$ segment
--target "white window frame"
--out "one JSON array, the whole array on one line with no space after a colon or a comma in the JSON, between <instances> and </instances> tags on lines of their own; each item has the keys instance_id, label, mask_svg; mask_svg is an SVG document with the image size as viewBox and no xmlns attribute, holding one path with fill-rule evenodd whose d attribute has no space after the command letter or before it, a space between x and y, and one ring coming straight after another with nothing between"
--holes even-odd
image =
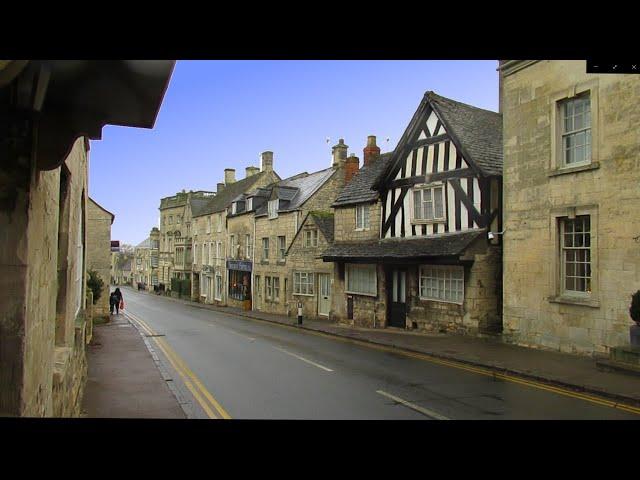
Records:
<instances>
[{"instance_id":1,"label":"white window frame","mask_svg":"<svg viewBox=\"0 0 640 480\"><path fill-rule=\"evenodd\" d=\"M253 197L251 197L247 199L246 207L246 211L251 211L253 207Z\"/></svg>"},{"instance_id":2,"label":"white window frame","mask_svg":"<svg viewBox=\"0 0 640 480\"><path fill-rule=\"evenodd\" d=\"M378 295L377 291L378 287L377 282L377 264L351 264L347 263L345 266L345 293L357 295L360 295L376 297ZM367 292L361 292L349 290L349 273L351 268L356 269L362 269L373 270L374 276L373 274L374 282L373 289L375 293Z\"/></svg>"},{"instance_id":3,"label":"white window frame","mask_svg":"<svg viewBox=\"0 0 640 480\"><path fill-rule=\"evenodd\" d=\"M280 277L275 276L277 277L272 277L272 283L273 301L275 302L279 302L280 300L280 281L279 283Z\"/></svg>"},{"instance_id":4,"label":"white window frame","mask_svg":"<svg viewBox=\"0 0 640 480\"><path fill-rule=\"evenodd\" d=\"M247 259L251 259L253 254L252 249L251 235L249 234L245 234L246 251L245 249L246 257Z\"/></svg>"},{"instance_id":5,"label":"white window frame","mask_svg":"<svg viewBox=\"0 0 640 480\"><path fill-rule=\"evenodd\" d=\"M230 258L234 259L237 258L237 253L235 241L236 238L235 235L230 235Z\"/></svg>"},{"instance_id":6,"label":"white window frame","mask_svg":"<svg viewBox=\"0 0 640 480\"><path fill-rule=\"evenodd\" d=\"M317 228L313 229L308 229L304 231L304 248L313 248L318 246L318 229Z\"/></svg>"},{"instance_id":7,"label":"white window frame","mask_svg":"<svg viewBox=\"0 0 640 480\"><path fill-rule=\"evenodd\" d=\"M217 231L218 233L222 232L222 213L218 213L218 220Z\"/></svg>"},{"instance_id":8,"label":"white window frame","mask_svg":"<svg viewBox=\"0 0 640 480\"><path fill-rule=\"evenodd\" d=\"M262 260L268 260L269 258L269 238L267 237L263 237L262 240Z\"/></svg>"},{"instance_id":9,"label":"white window frame","mask_svg":"<svg viewBox=\"0 0 640 480\"><path fill-rule=\"evenodd\" d=\"M593 271L593 223L591 215L578 215L573 219L566 217L559 218L559 227L558 231L560 236L559 241L560 269L560 291L561 295L577 297L590 298L593 291L594 276ZM589 287L586 291L576 290L570 290L566 288L566 281L567 277L565 256L567 252L576 250L589 251L589 262L574 262L574 264L581 263L585 263L589 265L589 276L583 277L589 279ZM584 235L585 233L589 235L589 246L574 247L566 247L564 242L567 232L565 231L567 222L575 222L580 217L589 217L589 222L590 226L588 232L580 232ZM573 234L575 241L575 231ZM573 278L578 278L576 274Z\"/></svg>"},{"instance_id":10,"label":"white window frame","mask_svg":"<svg viewBox=\"0 0 640 480\"><path fill-rule=\"evenodd\" d=\"M592 163L592 123L593 113L591 110L591 99L588 92L569 98L562 99L558 102L559 118L560 162L560 168L573 168L587 165ZM588 145L589 155L585 154L585 160L567 163L567 149L564 142L569 138L574 138L584 131L587 135L589 141L581 146L585 149ZM571 104L575 109L575 105L579 102L589 107L588 115L586 117L588 125L581 128L567 131L565 122L567 107ZM572 121L575 121L575 115L572 115Z\"/></svg>"},{"instance_id":11,"label":"white window frame","mask_svg":"<svg viewBox=\"0 0 640 480\"><path fill-rule=\"evenodd\" d=\"M447 213L445 191L445 186L444 182L438 182L422 185L416 185L411 190L410 204L411 216L411 222L415 224L422 224L445 223ZM425 191L431 191L431 201L433 216L432 218L425 218L424 205L426 203L424 199ZM441 196L442 216L436 218L436 211L435 192L437 188L441 189ZM421 214L424 215L420 218L416 218L415 201L415 196L419 191L420 197Z\"/></svg>"},{"instance_id":12,"label":"white window frame","mask_svg":"<svg viewBox=\"0 0 640 480\"><path fill-rule=\"evenodd\" d=\"M464 269L462 266L450 265L420 265L418 272L418 277L419 283L418 287L420 300L431 301L446 303L451 303L461 305L464 303L465 295L465 280ZM427 268L435 272L462 272L462 279L453 279L450 273L448 278L444 278L444 292L451 291L451 288L447 289L447 285L451 285L452 281L461 282L461 300L449 300L437 297L423 296L423 279L435 279L437 283L441 279L437 276L429 276L423 273Z\"/></svg>"},{"instance_id":13,"label":"white window frame","mask_svg":"<svg viewBox=\"0 0 640 480\"><path fill-rule=\"evenodd\" d=\"M271 300L272 298L272 277L270 276L266 276L264 277L265 281L265 299L267 300Z\"/></svg>"},{"instance_id":14,"label":"white window frame","mask_svg":"<svg viewBox=\"0 0 640 480\"><path fill-rule=\"evenodd\" d=\"M220 266L222 253L221 250L222 245L220 241L217 242L216 243L216 260L215 265Z\"/></svg>"},{"instance_id":15,"label":"white window frame","mask_svg":"<svg viewBox=\"0 0 640 480\"><path fill-rule=\"evenodd\" d=\"M355 231L361 231L370 230L370 204L363 204L361 205L356 205L355 210Z\"/></svg>"},{"instance_id":16,"label":"white window frame","mask_svg":"<svg viewBox=\"0 0 640 480\"><path fill-rule=\"evenodd\" d=\"M275 199L273 200L269 200L268 203L268 217L269 219L273 219L278 217L279 199Z\"/></svg>"},{"instance_id":17,"label":"white window frame","mask_svg":"<svg viewBox=\"0 0 640 480\"><path fill-rule=\"evenodd\" d=\"M232 205L231 212L232 214L236 214L237 210L237 202L233 202Z\"/></svg>"},{"instance_id":18,"label":"white window frame","mask_svg":"<svg viewBox=\"0 0 640 480\"><path fill-rule=\"evenodd\" d=\"M278 260L285 260L286 246L286 236L278 236L277 238Z\"/></svg>"},{"instance_id":19,"label":"white window frame","mask_svg":"<svg viewBox=\"0 0 640 480\"><path fill-rule=\"evenodd\" d=\"M293 284L294 282L293 295L296 296L308 296L312 297L315 296L315 272L293 271ZM308 292L311 288L311 293ZM301 288L304 286L306 288Z\"/></svg>"}]
</instances>

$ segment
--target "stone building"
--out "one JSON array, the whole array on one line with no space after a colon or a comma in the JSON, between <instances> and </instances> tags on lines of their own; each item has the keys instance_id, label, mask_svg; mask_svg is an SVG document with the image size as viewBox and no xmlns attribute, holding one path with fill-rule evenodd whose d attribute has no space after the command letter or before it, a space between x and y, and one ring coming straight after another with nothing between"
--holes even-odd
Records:
<instances>
[{"instance_id":1,"label":"stone building","mask_svg":"<svg viewBox=\"0 0 640 480\"><path fill-rule=\"evenodd\" d=\"M107 123L152 128L174 62L78 61L25 61L0 62L0 138L4 139L0 148L0 233L0 319L0 416L78 416L87 372L85 350L92 309L86 309L87 223L87 155L90 139L100 139L102 127Z\"/></svg>"},{"instance_id":2,"label":"stone building","mask_svg":"<svg viewBox=\"0 0 640 480\"><path fill-rule=\"evenodd\" d=\"M253 207L247 205L243 194L281 179L273 169L273 152L262 152L261 169L254 167L247 167L244 179L236 181L234 169L228 168L224 171L225 183L218 183L216 195L207 202L194 211L194 230L193 248L195 253L193 263L194 281L192 285L192 298L203 303L226 305L230 297L232 304L242 304L243 300L251 290L250 273L248 279L246 273L251 271L252 263L249 254L253 244Z\"/></svg>"},{"instance_id":3,"label":"stone building","mask_svg":"<svg viewBox=\"0 0 640 480\"><path fill-rule=\"evenodd\" d=\"M500 308L500 237L489 239L489 231L497 231L501 228L500 199L502 167L502 119L499 113L484 110L427 92L394 151L387 160L380 154L372 136L364 150L364 167L346 187L334 203L336 221L333 245L323 253L323 260L335 262L334 293L333 307L335 318L352 324L373 327L391 327L470 334L499 332L501 327Z\"/></svg>"},{"instance_id":4,"label":"stone building","mask_svg":"<svg viewBox=\"0 0 640 480\"><path fill-rule=\"evenodd\" d=\"M295 266L306 269L294 272L294 266L286 257L286 253L309 212L327 212L339 192L344 186L348 170L347 163L347 146L342 139L333 148L332 167L311 174L303 173L286 179L261 189L247 196L247 201L252 203L255 213L255 229L253 275L253 291L252 306L254 310L290 315L295 314L298 299L304 295L303 291L308 291L308 283L315 278L313 272L323 272L325 267L319 265L322 261L314 262L314 267L300 263ZM304 285L300 282L303 275L305 279ZM317 236L313 239L314 245L318 240ZM307 226L311 228L311 221Z\"/></svg>"},{"instance_id":5,"label":"stone building","mask_svg":"<svg viewBox=\"0 0 640 480\"><path fill-rule=\"evenodd\" d=\"M333 244L334 234L334 213L327 211L311 211L306 214L298 230L294 236L285 254L286 261L289 268L292 288L288 289L285 301L297 309L298 303L302 308L303 317L315 317L323 319L330 319L332 295L333 273L333 264L322 261L321 253L328 247Z\"/></svg>"},{"instance_id":6,"label":"stone building","mask_svg":"<svg viewBox=\"0 0 640 480\"><path fill-rule=\"evenodd\" d=\"M629 307L631 294L640 288L640 189L640 135L640 77L632 74L586 74L586 61L526 61L509 60L500 62L501 103L504 120L504 339L520 344L585 354L607 353L609 348L629 342Z\"/></svg>"},{"instance_id":7,"label":"stone building","mask_svg":"<svg viewBox=\"0 0 640 480\"><path fill-rule=\"evenodd\" d=\"M187 192L183 190L174 196L162 198L160 206L160 231L159 238L160 242L159 261L159 283L163 285L166 290L171 290L171 279L175 278L192 282L192 265L193 261L192 242L192 212L208 202L215 192L203 191L191 191Z\"/></svg>"},{"instance_id":8,"label":"stone building","mask_svg":"<svg viewBox=\"0 0 640 480\"><path fill-rule=\"evenodd\" d=\"M153 227L149 237L135 247L134 258L132 265L133 271L133 286L136 288L140 287L151 292L158 284L159 246L159 237L160 233L158 227Z\"/></svg>"},{"instance_id":9,"label":"stone building","mask_svg":"<svg viewBox=\"0 0 640 480\"><path fill-rule=\"evenodd\" d=\"M103 290L100 297L94 305L94 316L106 316L109 312L109 288L111 276L111 226L115 217L113 214L105 209L89 197L87 216L87 270L92 270L96 271L98 276L103 282Z\"/></svg>"}]
</instances>

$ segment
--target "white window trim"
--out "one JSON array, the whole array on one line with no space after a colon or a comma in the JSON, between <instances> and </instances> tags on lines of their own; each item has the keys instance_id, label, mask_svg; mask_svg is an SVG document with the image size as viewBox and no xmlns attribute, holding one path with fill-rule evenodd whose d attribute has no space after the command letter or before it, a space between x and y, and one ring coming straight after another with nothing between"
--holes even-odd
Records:
<instances>
[{"instance_id":1,"label":"white window trim","mask_svg":"<svg viewBox=\"0 0 640 480\"><path fill-rule=\"evenodd\" d=\"M362 204L360 205L356 205L355 210L355 231L366 231L370 230L370 204ZM361 227L358 226L358 212L361 208L364 214L359 215L363 218L363 226ZM366 206L366 216L364 212ZM368 225L364 226L365 222L366 224ZM364 220L366 218L366 222Z\"/></svg>"},{"instance_id":2,"label":"white window trim","mask_svg":"<svg viewBox=\"0 0 640 480\"><path fill-rule=\"evenodd\" d=\"M268 203L268 218L270 219L274 219L278 217L279 201L279 199L275 199L273 200L269 200Z\"/></svg>"},{"instance_id":3,"label":"white window trim","mask_svg":"<svg viewBox=\"0 0 640 480\"><path fill-rule=\"evenodd\" d=\"M277 244L278 242L277 249L278 255L277 260L281 261L285 260L287 246L286 245L286 236L278 236L277 239ZM281 249L280 239L283 238L284 240L283 244Z\"/></svg>"},{"instance_id":4,"label":"white window trim","mask_svg":"<svg viewBox=\"0 0 640 480\"><path fill-rule=\"evenodd\" d=\"M429 301L443 303L448 303L460 305L464 305L465 295L465 280L464 267L460 266L452 265L436 265L424 264L419 266L418 271L418 287L419 299L425 301ZM462 301L457 301L445 300L437 298L425 297L422 296L422 268L431 268L439 270L449 270L454 269L462 271Z\"/></svg>"},{"instance_id":5,"label":"white window trim","mask_svg":"<svg viewBox=\"0 0 640 480\"><path fill-rule=\"evenodd\" d=\"M218 271L215 275L214 294L214 299L218 301L222 301L222 293L224 290L224 286L222 280L222 276ZM218 295L218 279L220 279L220 295Z\"/></svg>"},{"instance_id":6,"label":"white window trim","mask_svg":"<svg viewBox=\"0 0 640 480\"><path fill-rule=\"evenodd\" d=\"M591 291L566 290L566 265L563 253L566 247L564 245L565 221L570 219L567 217L558 217L559 225L558 229L559 243L558 245L559 249L558 253L559 257L560 274L559 279L559 292L562 297L571 297L587 299L591 298ZM593 264L592 260L593 254L591 243L592 236L591 227L591 216L585 215L590 217L590 229L589 233L590 239L590 246L588 247L590 258L589 265L591 270L593 271ZM593 284L593 274L590 278L590 283Z\"/></svg>"},{"instance_id":7,"label":"white window trim","mask_svg":"<svg viewBox=\"0 0 640 480\"><path fill-rule=\"evenodd\" d=\"M598 165L599 151L599 80L597 78L576 84L550 95L550 114L551 120L550 125L551 143L550 168L551 172L560 172L565 170L569 172L573 170ZM562 126L563 118L561 114L561 103L566 100L569 100L588 93L590 99L591 121L591 158L589 162L565 165L562 139L563 125Z\"/></svg>"},{"instance_id":8,"label":"white window trim","mask_svg":"<svg viewBox=\"0 0 640 480\"><path fill-rule=\"evenodd\" d=\"M409 206L411 222L413 224L447 224L447 210L446 195L445 191L446 187L446 182L434 182L427 184L420 184L416 185L407 192L410 196ZM443 217L439 217L431 219L419 219L415 218L414 196L414 192L418 190L425 190L432 189L432 199L435 199L433 189L442 187L442 195ZM435 201L433 201L433 206L434 214L435 216Z\"/></svg>"},{"instance_id":9,"label":"white window trim","mask_svg":"<svg viewBox=\"0 0 640 480\"><path fill-rule=\"evenodd\" d=\"M293 291L292 296L297 296L316 297L316 277L315 272L301 271L293 271ZM307 285L313 285L314 292L313 294L305 293L296 293L296 283L295 279L297 274L301 274L303 273L308 275L307 278L311 277L314 283L307 282ZM301 285L300 281L297 285Z\"/></svg>"},{"instance_id":10,"label":"white window trim","mask_svg":"<svg viewBox=\"0 0 640 480\"><path fill-rule=\"evenodd\" d=\"M252 197L247 199L246 207L246 211L251 211L252 209L253 198Z\"/></svg>"},{"instance_id":11,"label":"white window trim","mask_svg":"<svg viewBox=\"0 0 640 480\"><path fill-rule=\"evenodd\" d=\"M345 293L355 295L359 295L373 297L378 297L378 289L377 276L378 278L377 265L375 264L351 264L347 263L345 266ZM366 265L373 266L374 272L375 273L374 278L374 290L377 292L375 293L357 292L348 290L349 280L348 282L349 271L349 267L352 266L360 267Z\"/></svg>"}]
</instances>

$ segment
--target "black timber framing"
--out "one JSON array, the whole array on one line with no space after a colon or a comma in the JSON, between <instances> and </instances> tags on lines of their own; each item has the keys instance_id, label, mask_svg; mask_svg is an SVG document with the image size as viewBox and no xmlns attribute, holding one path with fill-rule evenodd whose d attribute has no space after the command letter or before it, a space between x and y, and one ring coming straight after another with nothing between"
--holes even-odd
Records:
<instances>
[{"instance_id":1,"label":"black timber framing","mask_svg":"<svg viewBox=\"0 0 640 480\"><path fill-rule=\"evenodd\" d=\"M456 197L456 230L460 229L458 222L460 221L459 202L462 202L465 206L470 214L472 220L481 228L485 227L486 216L480 214L462 188L460 184L460 179L451 179L449 182L453 187Z\"/></svg>"},{"instance_id":2,"label":"black timber framing","mask_svg":"<svg viewBox=\"0 0 640 480\"><path fill-rule=\"evenodd\" d=\"M389 216L383 225L382 234L383 238L390 227L390 226L395 225L395 217L404 203L404 198L408 190L408 187L402 187L400 194L397 199L395 197ZM399 232L392 232L393 237Z\"/></svg>"},{"instance_id":3,"label":"black timber framing","mask_svg":"<svg viewBox=\"0 0 640 480\"><path fill-rule=\"evenodd\" d=\"M395 188L410 187L419 184L428 183L436 181L453 179L458 178L465 178L476 177L476 175L471 168L463 168L465 169L452 170L417 176L407 178L397 179L394 180L390 183L389 188Z\"/></svg>"}]
</instances>

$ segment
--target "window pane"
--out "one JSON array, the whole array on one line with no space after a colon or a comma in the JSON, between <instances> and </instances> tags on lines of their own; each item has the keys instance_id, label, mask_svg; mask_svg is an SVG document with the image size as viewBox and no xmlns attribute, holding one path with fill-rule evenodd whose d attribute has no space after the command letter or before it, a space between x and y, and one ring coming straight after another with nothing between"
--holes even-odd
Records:
<instances>
[{"instance_id":1,"label":"window pane","mask_svg":"<svg viewBox=\"0 0 640 480\"><path fill-rule=\"evenodd\" d=\"M414 191L414 217L417 219L422 219L423 217L421 206L422 205L421 198L421 192L419 189L418 191Z\"/></svg>"},{"instance_id":2,"label":"window pane","mask_svg":"<svg viewBox=\"0 0 640 480\"><path fill-rule=\"evenodd\" d=\"M441 218L444 216L443 211L442 187L437 187L439 188L434 189L434 195L435 213L435 217L437 218Z\"/></svg>"}]
</instances>

